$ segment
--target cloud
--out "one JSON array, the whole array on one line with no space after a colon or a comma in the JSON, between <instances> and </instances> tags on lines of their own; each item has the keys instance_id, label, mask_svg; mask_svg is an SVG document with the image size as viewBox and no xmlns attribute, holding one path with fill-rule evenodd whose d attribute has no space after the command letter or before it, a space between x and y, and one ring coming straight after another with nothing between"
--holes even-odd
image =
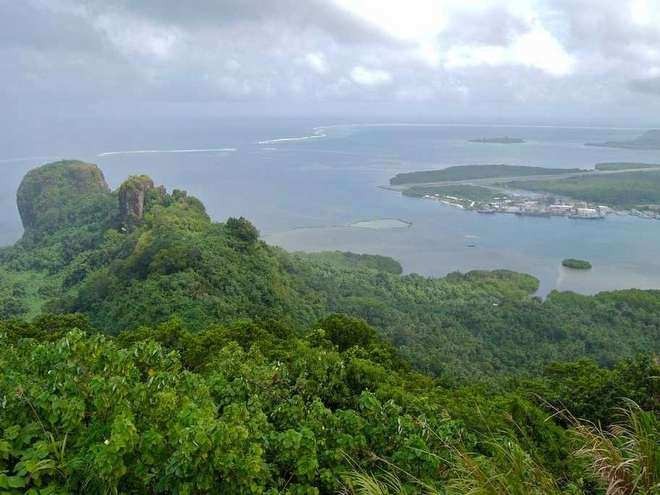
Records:
<instances>
[{"instance_id":1,"label":"cloud","mask_svg":"<svg viewBox=\"0 0 660 495\"><path fill-rule=\"evenodd\" d=\"M448 70L455 69L484 66L495 67L507 66L512 67L516 65L538 69L552 76L559 77L569 75L572 71L576 61L567 53L563 49L550 34L542 30L523 34L508 46L486 45L466 45L453 47L448 51L445 66Z\"/></svg>"},{"instance_id":2,"label":"cloud","mask_svg":"<svg viewBox=\"0 0 660 495\"><path fill-rule=\"evenodd\" d=\"M580 117L586 109L608 118L624 104L653 119L660 108L658 81L660 74L660 0L626 0L616 3L593 0L359 0L128 0L0 0L0 70L4 74L0 105L26 120L30 109L37 115L66 111L81 113L93 105L106 105L130 115L138 105L147 101L188 107L231 103L255 114L278 106L303 113L313 103L315 111L335 112L340 102L347 108L382 109L385 100L391 112L452 110L469 115L534 111L543 116L559 112L560 105Z\"/></svg>"},{"instance_id":3,"label":"cloud","mask_svg":"<svg viewBox=\"0 0 660 495\"><path fill-rule=\"evenodd\" d=\"M335 0L337 4L341 6L346 10L367 21L400 40L415 40L421 37L433 37L445 28L447 21L447 8L443 3L436 0L409 0L403 1L381 0Z\"/></svg>"},{"instance_id":4,"label":"cloud","mask_svg":"<svg viewBox=\"0 0 660 495\"><path fill-rule=\"evenodd\" d=\"M329 73L329 66L327 61L323 53L317 52L309 53L305 56L306 62L312 70L318 74L323 75Z\"/></svg>"},{"instance_id":5,"label":"cloud","mask_svg":"<svg viewBox=\"0 0 660 495\"><path fill-rule=\"evenodd\" d=\"M639 79L635 79L630 82L630 87L635 91L652 95L660 96L660 77L651 77L649 78Z\"/></svg>"},{"instance_id":6,"label":"cloud","mask_svg":"<svg viewBox=\"0 0 660 495\"><path fill-rule=\"evenodd\" d=\"M355 66L350 73L351 79L357 84L365 86L377 86L389 83L392 81L392 77L390 73L386 71L378 69L371 69L361 66Z\"/></svg>"},{"instance_id":7,"label":"cloud","mask_svg":"<svg viewBox=\"0 0 660 495\"><path fill-rule=\"evenodd\" d=\"M346 43L387 43L391 41L383 31L338 7L333 1L321 0L267 0L185 0L116 0L109 2L105 0L86 0L83 5L93 15L121 15L127 17L137 17L151 22L195 30L204 29L217 30L229 25L243 23L263 25L275 23L299 26L311 30L318 30Z\"/></svg>"}]
</instances>

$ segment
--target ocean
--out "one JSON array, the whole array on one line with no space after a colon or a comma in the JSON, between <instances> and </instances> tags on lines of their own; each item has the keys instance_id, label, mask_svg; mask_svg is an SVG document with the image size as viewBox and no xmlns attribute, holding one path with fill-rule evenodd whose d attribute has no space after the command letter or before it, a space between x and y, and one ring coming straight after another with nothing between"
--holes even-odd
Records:
<instances>
[{"instance_id":1,"label":"ocean","mask_svg":"<svg viewBox=\"0 0 660 495\"><path fill-rule=\"evenodd\" d=\"M0 167L4 179L0 184L0 244L10 244L22 235L15 203L15 192L25 171L42 163L63 158L77 158L99 164L113 189L130 174L145 173L168 188L186 189L205 203L209 213L218 222L230 216L245 216L258 227L264 240L292 251L342 250L391 256L401 262L405 271L439 277L449 272L501 268L530 273L540 280L539 296L555 289L587 293L626 288L660 288L660 222L624 216L610 216L602 222L481 214L403 195L380 187L398 172L442 168L453 165L504 164L587 169L602 161L632 161L660 163L660 152L586 147L585 142L630 139L643 131L629 128L395 123L334 124L306 119L248 119L222 120L206 119L153 122L146 120L131 123L105 122L100 128L85 121L57 131L50 140L46 134L13 147L9 156L0 156ZM525 138L526 143L509 145L470 143L469 139L502 136ZM575 271L561 267L560 262L566 256L591 260L593 270Z\"/></svg>"}]
</instances>

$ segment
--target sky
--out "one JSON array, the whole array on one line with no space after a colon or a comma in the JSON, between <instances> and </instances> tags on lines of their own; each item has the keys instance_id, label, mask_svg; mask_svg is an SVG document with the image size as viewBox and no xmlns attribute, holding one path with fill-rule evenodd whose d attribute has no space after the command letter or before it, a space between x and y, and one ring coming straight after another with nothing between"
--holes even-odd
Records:
<instances>
[{"instance_id":1,"label":"sky","mask_svg":"<svg viewBox=\"0 0 660 495\"><path fill-rule=\"evenodd\" d=\"M5 116L0 128L18 128L61 115L115 114L124 118L151 112L173 115L199 114L216 115L368 116L449 121L593 122L598 124L660 126L660 0L143 0L0 0L0 106Z\"/></svg>"}]
</instances>

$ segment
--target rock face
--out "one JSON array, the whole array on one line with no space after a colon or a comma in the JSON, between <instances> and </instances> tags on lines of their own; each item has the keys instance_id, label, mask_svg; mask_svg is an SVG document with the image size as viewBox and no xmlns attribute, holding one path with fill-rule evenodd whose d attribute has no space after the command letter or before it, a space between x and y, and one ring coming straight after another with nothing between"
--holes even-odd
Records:
<instances>
[{"instance_id":1,"label":"rock face","mask_svg":"<svg viewBox=\"0 0 660 495\"><path fill-rule=\"evenodd\" d=\"M25 232L51 232L63 226L75 223L80 219L80 205L96 199L103 199L111 194L102 172L96 165L74 160L65 160L44 165L28 172L22 181L17 192L17 204Z\"/></svg>"},{"instance_id":2,"label":"rock face","mask_svg":"<svg viewBox=\"0 0 660 495\"><path fill-rule=\"evenodd\" d=\"M154 189L154 182L147 176L142 175L138 176L131 176L119 187L119 198L120 220L124 227L130 228L137 224L144 217L145 199L148 191Z\"/></svg>"}]
</instances>

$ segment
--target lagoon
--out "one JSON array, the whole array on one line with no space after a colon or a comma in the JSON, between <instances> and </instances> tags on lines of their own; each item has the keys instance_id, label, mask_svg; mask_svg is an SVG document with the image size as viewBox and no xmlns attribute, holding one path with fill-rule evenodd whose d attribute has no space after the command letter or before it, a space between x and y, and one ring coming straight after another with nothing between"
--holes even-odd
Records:
<instances>
[{"instance_id":1,"label":"lagoon","mask_svg":"<svg viewBox=\"0 0 660 495\"><path fill-rule=\"evenodd\" d=\"M178 122L141 123L139 130L126 123L101 136L86 128L76 129L53 150L44 145L35 149L27 139L22 149L0 162L5 180L0 185L0 243L8 244L20 236L20 224L14 203L16 188L25 172L48 158L20 160L22 156L75 157L99 164L113 188L130 174L145 173L168 188L185 188L205 203L211 216L219 222L229 216L244 216L255 222L265 240L289 250L337 250L388 255L400 260L405 271L437 277L456 270L505 268L530 273L541 280L540 296L554 289L588 293L623 288L660 288L660 222L630 217L611 216L601 222L578 222L563 218L540 218L480 214L406 196L379 188L398 172L434 169L454 165L499 163L564 168L592 168L597 162L660 162L660 151L587 147L586 142L632 139L641 133L638 129L395 124L326 126L318 121L219 120L205 119L188 122L183 130ZM467 141L474 136L495 137L505 134L522 137L526 143L513 146L485 146ZM587 272L571 272L561 267L561 260L570 257L589 259L597 269ZM384 219L402 219L411 226L393 225Z\"/></svg>"}]
</instances>

